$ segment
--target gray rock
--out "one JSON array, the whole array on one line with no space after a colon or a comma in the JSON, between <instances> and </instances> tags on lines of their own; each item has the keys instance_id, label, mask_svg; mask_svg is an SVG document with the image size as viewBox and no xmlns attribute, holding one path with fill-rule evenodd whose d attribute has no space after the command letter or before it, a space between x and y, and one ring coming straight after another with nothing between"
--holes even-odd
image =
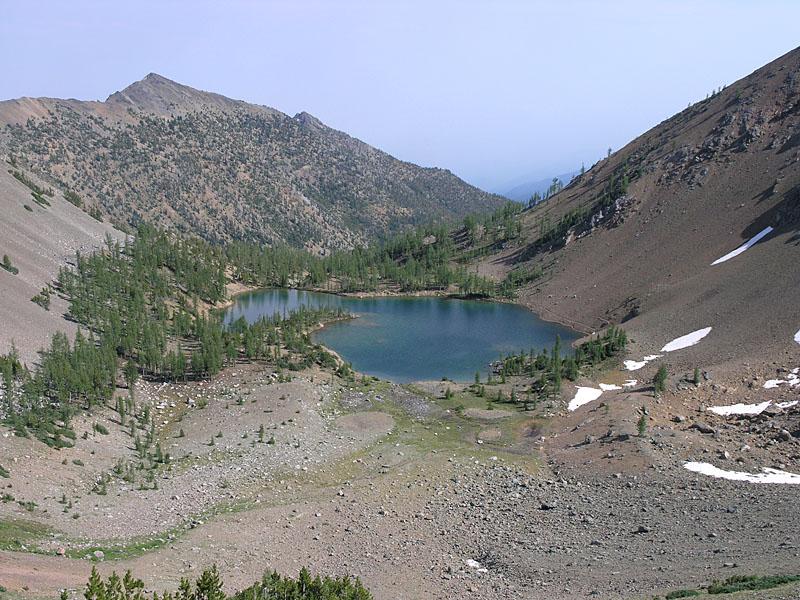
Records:
<instances>
[{"instance_id":1,"label":"gray rock","mask_svg":"<svg viewBox=\"0 0 800 600\"><path fill-rule=\"evenodd\" d=\"M690 428L695 429L704 434L715 434L716 430L712 427L706 423L699 421L693 424Z\"/></svg>"}]
</instances>

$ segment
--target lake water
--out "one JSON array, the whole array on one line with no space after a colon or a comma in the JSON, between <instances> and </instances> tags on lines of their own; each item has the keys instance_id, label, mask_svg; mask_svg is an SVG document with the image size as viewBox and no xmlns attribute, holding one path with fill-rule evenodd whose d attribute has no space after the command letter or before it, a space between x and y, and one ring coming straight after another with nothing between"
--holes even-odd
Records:
<instances>
[{"instance_id":1,"label":"lake water","mask_svg":"<svg viewBox=\"0 0 800 600\"><path fill-rule=\"evenodd\" d=\"M340 308L359 317L353 320L331 324L313 334L314 340L337 352L358 371L397 382L438 380L445 376L455 381L472 381L477 370L484 379L491 363L502 354L552 347L558 334L566 347L578 337L574 332L561 326L543 321L526 309L512 304L430 297L404 297L356 298L288 289L265 289L236 296L234 305L225 311L225 322L231 322L242 316L249 322L278 313L282 314L302 306Z\"/></svg>"}]
</instances>

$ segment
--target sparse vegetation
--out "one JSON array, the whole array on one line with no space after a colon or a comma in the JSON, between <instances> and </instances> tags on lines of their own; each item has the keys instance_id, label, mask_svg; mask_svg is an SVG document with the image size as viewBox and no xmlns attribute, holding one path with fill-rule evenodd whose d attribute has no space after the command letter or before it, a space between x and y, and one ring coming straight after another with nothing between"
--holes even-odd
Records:
<instances>
[{"instance_id":1,"label":"sparse vegetation","mask_svg":"<svg viewBox=\"0 0 800 600\"><path fill-rule=\"evenodd\" d=\"M721 581L715 581L706 588L693 589L689 588L671 591L664 596L665 600L669 600L706 595L730 594L745 591L765 590L800 581L800 575L751 576L736 575ZM654 599L659 600L659 596Z\"/></svg>"},{"instance_id":2,"label":"sparse vegetation","mask_svg":"<svg viewBox=\"0 0 800 600\"><path fill-rule=\"evenodd\" d=\"M774 576L733 576L722 581L714 581L708 588L708 594L725 594L743 591L769 589L790 583L800 581L800 575L778 575Z\"/></svg>"},{"instance_id":3,"label":"sparse vegetation","mask_svg":"<svg viewBox=\"0 0 800 600\"><path fill-rule=\"evenodd\" d=\"M19 269L12 264L10 257L6 254L3 255L2 263L0 263L0 267L1 267L5 270L13 275L17 275L19 273Z\"/></svg>"},{"instance_id":4,"label":"sparse vegetation","mask_svg":"<svg viewBox=\"0 0 800 600\"><path fill-rule=\"evenodd\" d=\"M51 289L49 285L44 286L40 292L32 297L31 301L37 304L43 308L49 311L50 305L51 293Z\"/></svg>"},{"instance_id":5,"label":"sparse vegetation","mask_svg":"<svg viewBox=\"0 0 800 600\"><path fill-rule=\"evenodd\" d=\"M653 380L653 384L654 392L655 396L660 396L664 392L666 388L666 384L668 377L668 371L665 365L661 365L658 370Z\"/></svg>"},{"instance_id":6,"label":"sparse vegetation","mask_svg":"<svg viewBox=\"0 0 800 600\"><path fill-rule=\"evenodd\" d=\"M627 345L627 334L621 329L612 325L603 333L577 347L572 356L562 357L560 339L548 353L546 348L537 353L533 351L503 357L497 364L496 370L502 383L509 376L525 376L533 379L529 389L522 397L522 402L529 407L532 401L537 404L539 400L553 397L560 391L563 379L574 381L579 377L581 370L592 367L623 353ZM472 386L480 396L479 383L480 377L476 374L476 383ZM517 404L521 401L515 392L513 399ZM493 383L491 372L486 383Z\"/></svg>"},{"instance_id":7,"label":"sparse vegetation","mask_svg":"<svg viewBox=\"0 0 800 600\"><path fill-rule=\"evenodd\" d=\"M644 437L646 434L648 426L648 417L646 407L642 407L640 416L637 422L637 432L639 437Z\"/></svg>"},{"instance_id":8,"label":"sparse vegetation","mask_svg":"<svg viewBox=\"0 0 800 600\"><path fill-rule=\"evenodd\" d=\"M150 595L145 592L143 582L135 578L129 570L121 579L115 572L104 581L94 567L84 593L85 600L272 600L371 600L372 596L359 579L322 577L312 577L308 570L303 568L296 579L283 576L275 572L266 573L262 580L243 590L232 595L227 595L223 590L223 582L215 566L202 572L194 584L183 578L178 591Z\"/></svg>"}]
</instances>

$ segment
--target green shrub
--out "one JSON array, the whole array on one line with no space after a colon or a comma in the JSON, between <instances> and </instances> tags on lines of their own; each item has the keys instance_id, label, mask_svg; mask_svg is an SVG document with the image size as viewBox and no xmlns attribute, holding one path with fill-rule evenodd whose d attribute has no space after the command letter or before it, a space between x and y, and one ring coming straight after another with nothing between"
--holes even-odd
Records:
<instances>
[{"instance_id":1,"label":"green shrub","mask_svg":"<svg viewBox=\"0 0 800 600\"><path fill-rule=\"evenodd\" d=\"M673 600L676 598L688 598L692 596L699 596L703 593L699 590L676 590L672 592L663 597L667 600Z\"/></svg>"},{"instance_id":2,"label":"green shrub","mask_svg":"<svg viewBox=\"0 0 800 600\"><path fill-rule=\"evenodd\" d=\"M193 585L186 579L181 580L180 591L165 594L159 597L180 598L194 600L372 600L372 595L361 583L359 579L352 580L347 577L311 576L308 570L303 568L296 579L273 572L265 574L261 581L239 592L229 595L224 592L222 579L215 566L204 571ZM155 594L151 595L145 592L143 582L135 578L129 570L121 579L115 572L104 582L94 566L84 593L85 600L155 600Z\"/></svg>"},{"instance_id":3,"label":"green shrub","mask_svg":"<svg viewBox=\"0 0 800 600\"><path fill-rule=\"evenodd\" d=\"M768 589L789 583L800 581L800 575L779 575L777 576L734 576L720 582L716 581L711 584L708 589L708 594L724 594L742 591Z\"/></svg>"},{"instance_id":4,"label":"green shrub","mask_svg":"<svg viewBox=\"0 0 800 600\"><path fill-rule=\"evenodd\" d=\"M1 464L0 466L0 477L7 478L11 477L10 476L9 470L5 469Z\"/></svg>"},{"instance_id":5,"label":"green shrub","mask_svg":"<svg viewBox=\"0 0 800 600\"><path fill-rule=\"evenodd\" d=\"M640 417L637 423L637 429L639 437L644 437L647 431L648 422L647 415L643 412Z\"/></svg>"},{"instance_id":6,"label":"green shrub","mask_svg":"<svg viewBox=\"0 0 800 600\"><path fill-rule=\"evenodd\" d=\"M665 596L665 600L672 600L682 598L697 596L702 594L702 592L698 590L692 589L683 589L679 590L676 590L669 593Z\"/></svg>"},{"instance_id":7,"label":"green shrub","mask_svg":"<svg viewBox=\"0 0 800 600\"><path fill-rule=\"evenodd\" d=\"M19 271L17 267L13 266L10 257L6 254L3 255L2 263L0 263L0 267L1 267L8 272L14 275L18 275Z\"/></svg>"},{"instance_id":8,"label":"green shrub","mask_svg":"<svg viewBox=\"0 0 800 600\"><path fill-rule=\"evenodd\" d=\"M66 190L64 193L64 198L69 202L79 208L83 207L83 202L79 195L71 190Z\"/></svg>"},{"instance_id":9,"label":"green shrub","mask_svg":"<svg viewBox=\"0 0 800 600\"><path fill-rule=\"evenodd\" d=\"M99 208L95 206L91 208L88 212L89 215L93 218L99 222L103 223L103 218L102 213Z\"/></svg>"},{"instance_id":10,"label":"green shrub","mask_svg":"<svg viewBox=\"0 0 800 600\"><path fill-rule=\"evenodd\" d=\"M668 376L668 372L666 366L661 365L658 370L653 380L654 393L657 396L664 392L666 388L666 383Z\"/></svg>"}]
</instances>

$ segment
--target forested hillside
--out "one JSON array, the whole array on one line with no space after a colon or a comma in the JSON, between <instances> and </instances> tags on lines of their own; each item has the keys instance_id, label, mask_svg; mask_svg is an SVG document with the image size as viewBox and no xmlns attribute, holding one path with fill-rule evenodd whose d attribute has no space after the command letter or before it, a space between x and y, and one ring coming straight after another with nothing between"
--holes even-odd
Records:
<instances>
[{"instance_id":1,"label":"forested hillside","mask_svg":"<svg viewBox=\"0 0 800 600\"><path fill-rule=\"evenodd\" d=\"M0 147L20 169L34 172L57 189L70 193L74 202L119 225L135 228L143 220L219 243L237 240L287 244L316 251L354 247L409 227L431 222L452 223L471 213L490 210L503 205L503 200L470 186L446 170L420 167L397 159L326 125L305 112L292 117L271 109L192 89L153 74L100 102L28 98L0 102Z\"/></svg>"},{"instance_id":2,"label":"forested hillside","mask_svg":"<svg viewBox=\"0 0 800 600\"><path fill-rule=\"evenodd\" d=\"M373 247L336 252L323 258L283 245L272 248L244 242L222 246L143 225L124 243L108 235L102 251L76 254L73 265L62 269L31 301L47 314L52 297L68 302L68 319L81 325L73 340L58 331L30 370L14 348L0 358L0 371L3 375L1 417L21 435L32 434L52 446L70 445L70 418L76 410L110 402L120 384L131 389L139 376L164 382L206 378L237 362L266 361L279 369L298 370L315 363L349 374L349 366L338 363L326 350L310 342L308 331L319 323L348 316L327 310L302 310L285 318L276 315L248 325L243 319L226 328L212 309L226 298L226 285L232 281L251 286L289 286L357 292L434 290L450 294L472 296L510 295L514 288L493 283L457 264L481 242L490 248L519 233L512 225L519 207L510 204L489 217L469 218L456 230L433 225L405 233ZM120 413L135 413L135 406L117 406Z\"/></svg>"}]
</instances>

